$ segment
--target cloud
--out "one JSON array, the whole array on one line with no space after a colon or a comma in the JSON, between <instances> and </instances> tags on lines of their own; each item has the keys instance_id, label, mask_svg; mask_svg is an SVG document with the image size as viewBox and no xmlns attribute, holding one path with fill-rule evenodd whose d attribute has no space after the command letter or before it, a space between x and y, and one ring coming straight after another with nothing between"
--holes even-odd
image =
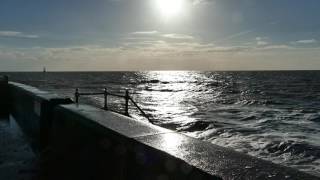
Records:
<instances>
[{"instance_id":1,"label":"cloud","mask_svg":"<svg viewBox=\"0 0 320 180\"><path fill-rule=\"evenodd\" d=\"M309 57L314 58L317 56L305 55L305 52L315 55L319 48L303 47L287 44L276 44L271 42L268 37L255 37L248 43L228 45L227 43L212 43L203 41L190 35L174 33L165 33L157 31L141 31L130 33L119 46L113 47L108 47L101 45L91 45L49 48L42 47L26 48L8 48L0 47L0 69L7 70L6 67L16 68L16 64L21 64L21 70L25 67L38 70L45 66L49 69L64 70L123 70L178 69L198 69L217 68L226 69L231 68L247 69L242 65L251 66L249 60L256 63L254 67L261 67L270 65L270 59L274 58L276 64L281 58L286 59ZM1 31L0 35L8 37L26 35L22 33L14 33L11 31ZM228 37L232 38L244 35L252 31L244 31ZM317 40L303 40L299 43L305 43Z\"/></svg>"},{"instance_id":2,"label":"cloud","mask_svg":"<svg viewBox=\"0 0 320 180\"><path fill-rule=\"evenodd\" d=\"M257 45L262 46L268 45L269 43L265 41L257 41Z\"/></svg>"},{"instance_id":3,"label":"cloud","mask_svg":"<svg viewBox=\"0 0 320 180\"><path fill-rule=\"evenodd\" d=\"M299 40L291 43L294 44L313 44L319 42L317 40L313 39L308 39L304 40Z\"/></svg>"},{"instance_id":4,"label":"cloud","mask_svg":"<svg viewBox=\"0 0 320 180\"><path fill-rule=\"evenodd\" d=\"M192 41L180 42L159 40L153 41L131 42L131 44L123 44L117 47L107 47L96 45L74 46L59 48L47 48L43 47L25 48L8 48L0 47L0 70L4 71L13 70L41 70L44 65L50 70L111 70L146 70L173 69L208 70L219 69L223 70L230 69L237 70L244 69L260 69L285 68L289 66L295 68L301 63L301 59L306 59L310 62L318 62L316 57L319 57L319 48L304 48L285 45L275 45L257 46L256 44L233 46L221 46L210 43L203 43ZM290 62L294 61L296 58L296 63L294 67ZM320 61L317 65L316 67L320 67Z\"/></svg>"},{"instance_id":5,"label":"cloud","mask_svg":"<svg viewBox=\"0 0 320 180\"><path fill-rule=\"evenodd\" d=\"M261 50L275 49L278 47L266 47L262 48L254 46L244 46L246 45L240 46L219 46L212 43L202 43L195 41L186 41L182 42L176 41L152 40L154 41L147 41L133 42L125 43L126 50L133 50L133 49L137 52L142 52L145 54L149 54L158 55L159 57L164 56L200 56L213 54L220 53L218 54L225 53L237 53L250 51Z\"/></svg>"},{"instance_id":6,"label":"cloud","mask_svg":"<svg viewBox=\"0 0 320 180\"><path fill-rule=\"evenodd\" d=\"M211 43L204 43L190 35L171 33L173 34L164 34L160 32L156 31L157 35L150 39L134 39L134 41L130 41L123 43L124 47L128 50L134 49L138 51L144 51L144 54L150 53L160 55L198 55L212 54L219 53L228 53L232 54L237 53L262 51L266 51L288 50L293 49L295 47L284 44L272 44L268 42L269 37L255 37L256 42L253 44L227 45L222 46L217 44ZM228 37L228 38L232 38L237 37L251 32L253 31L244 31Z\"/></svg>"},{"instance_id":7,"label":"cloud","mask_svg":"<svg viewBox=\"0 0 320 180\"><path fill-rule=\"evenodd\" d=\"M172 39L186 40L190 40L195 38L194 37L189 35L181 34L171 33L165 34L161 32L155 30L153 31L142 31L134 32L130 33L130 35L127 39L135 40L143 38L150 38L150 36L154 36L158 38L161 37Z\"/></svg>"},{"instance_id":8,"label":"cloud","mask_svg":"<svg viewBox=\"0 0 320 180\"><path fill-rule=\"evenodd\" d=\"M256 37L255 39L258 41L261 41L267 39L269 38L263 37Z\"/></svg>"},{"instance_id":9,"label":"cloud","mask_svg":"<svg viewBox=\"0 0 320 180\"><path fill-rule=\"evenodd\" d=\"M165 40L176 41L180 42L183 41L187 41L196 40L196 38L190 35L174 33L164 33L157 31L140 31L138 32L133 32L128 35L128 37L124 37L125 41L129 41L130 44L131 42L132 41L137 42L154 41Z\"/></svg>"},{"instance_id":10,"label":"cloud","mask_svg":"<svg viewBox=\"0 0 320 180\"><path fill-rule=\"evenodd\" d=\"M178 39L191 40L195 38L192 36L181 34L166 34L162 35L163 37L173 39Z\"/></svg>"},{"instance_id":11,"label":"cloud","mask_svg":"<svg viewBox=\"0 0 320 180\"><path fill-rule=\"evenodd\" d=\"M246 35L251 34L259 31L260 28L266 26L266 27L272 25L278 24L280 22L276 21L272 21L274 22L269 22L265 24L262 24L260 27L256 28L250 29L243 31L233 34L227 36L223 38L216 41L217 42L221 42L228 41L233 39L238 38L245 36L248 36ZM261 40L260 38L266 38L264 37L256 37ZM240 18L239 20L241 20Z\"/></svg>"},{"instance_id":12,"label":"cloud","mask_svg":"<svg viewBox=\"0 0 320 180\"><path fill-rule=\"evenodd\" d=\"M256 48L258 50L291 50L295 49L294 47L282 44L278 45L270 45L262 47Z\"/></svg>"},{"instance_id":13,"label":"cloud","mask_svg":"<svg viewBox=\"0 0 320 180\"><path fill-rule=\"evenodd\" d=\"M215 1L213 0L192 0L192 4L195 5L197 5L205 3L212 3Z\"/></svg>"},{"instance_id":14,"label":"cloud","mask_svg":"<svg viewBox=\"0 0 320 180\"><path fill-rule=\"evenodd\" d=\"M157 31L137 31L139 32L134 32L130 34L139 35L154 35L160 33Z\"/></svg>"},{"instance_id":15,"label":"cloud","mask_svg":"<svg viewBox=\"0 0 320 180\"><path fill-rule=\"evenodd\" d=\"M14 31L0 31L0 37L5 37L20 38L39 38L39 36L37 35L30 34L26 34L22 32Z\"/></svg>"},{"instance_id":16,"label":"cloud","mask_svg":"<svg viewBox=\"0 0 320 180\"><path fill-rule=\"evenodd\" d=\"M257 45L260 46L264 46L269 45L269 42L265 41L269 38L265 37L256 37Z\"/></svg>"},{"instance_id":17,"label":"cloud","mask_svg":"<svg viewBox=\"0 0 320 180\"><path fill-rule=\"evenodd\" d=\"M235 38L241 37L251 33L255 32L255 29L250 29L252 30L248 30L233 34L232 34L221 39L216 41L217 42L222 42L234 39Z\"/></svg>"}]
</instances>

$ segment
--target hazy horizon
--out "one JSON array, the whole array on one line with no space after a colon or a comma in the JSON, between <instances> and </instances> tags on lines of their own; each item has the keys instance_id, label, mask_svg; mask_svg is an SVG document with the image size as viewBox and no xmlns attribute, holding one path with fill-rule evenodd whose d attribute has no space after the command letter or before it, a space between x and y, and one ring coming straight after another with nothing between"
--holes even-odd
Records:
<instances>
[{"instance_id":1,"label":"hazy horizon","mask_svg":"<svg viewBox=\"0 0 320 180\"><path fill-rule=\"evenodd\" d=\"M0 71L41 71L44 66L50 71L136 71L159 70L232 71L291 70L320 70L320 24L317 20L320 15L318 8L320 4L318 0L301 1L297 0L270 0L266 1L252 0L96 0L89 1L81 0L30 1L17 0L2 0L0 8Z\"/></svg>"}]
</instances>

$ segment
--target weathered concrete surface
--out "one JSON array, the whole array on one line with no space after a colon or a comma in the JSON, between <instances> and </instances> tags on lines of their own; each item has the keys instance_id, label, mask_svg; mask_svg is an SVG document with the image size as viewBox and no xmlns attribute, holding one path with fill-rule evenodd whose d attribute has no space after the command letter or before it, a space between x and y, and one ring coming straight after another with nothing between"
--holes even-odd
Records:
<instances>
[{"instance_id":1,"label":"weathered concrete surface","mask_svg":"<svg viewBox=\"0 0 320 180\"><path fill-rule=\"evenodd\" d=\"M21 179L26 180L32 180L37 179L37 174L38 170L37 165L37 157L32 151L22 132L12 117L11 119L0 119L0 180L17 180Z\"/></svg>"},{"instance_id":2,"label":"weathered concrete surface","mask_svg":"<svg viewBox=\"0 0 320 180\"><path fill-rule=\"evenodd\" d=\"M45 92L33 87L18 83L9 82L10 112L15 118L22 129L27 136L32 146L35 151L39 151L45 147L48 143L48 134L50 127L52 123L52 113L53 107L59 104L67 104L73 102L68 98L62 98L56 94Z\"/></svg>"}]
</instances>

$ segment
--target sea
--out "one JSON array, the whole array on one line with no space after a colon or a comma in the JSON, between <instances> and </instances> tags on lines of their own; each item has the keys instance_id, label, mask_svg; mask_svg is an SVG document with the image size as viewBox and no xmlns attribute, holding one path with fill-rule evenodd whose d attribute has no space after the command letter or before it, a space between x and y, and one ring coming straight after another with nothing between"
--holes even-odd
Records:
<instances>
[{"instance_id":1,"label":"sea","mask_svg":"<svg viewBox=\"0 0 320 180\"><path fill-rule=\"evenodd\" d=\"M187 135L241 152L279 164L320 176L320 71L282 71L218 72L183 71L143 71L141 72L23 72L0 73L8 75L10 80L27 84L67 97L73 98L76 87L81 92L102 92L105 87L110 92L118 94L124 94L125 90L129 90L131 96L145 112L153 124L178 131ZM104 102L103 96L97 96L80 97L80 102L102 107ZM123 112L124 100L120 98L110 97L108 101L108 106L115 111ZM130 115L142 121L149 121L130 105Z\"/></svg>"}]
</instances>

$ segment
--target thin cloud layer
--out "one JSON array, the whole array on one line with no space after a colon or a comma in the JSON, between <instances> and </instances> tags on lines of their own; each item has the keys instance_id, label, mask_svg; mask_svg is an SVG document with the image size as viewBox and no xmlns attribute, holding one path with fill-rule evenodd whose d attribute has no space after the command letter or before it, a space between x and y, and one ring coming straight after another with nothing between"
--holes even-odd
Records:
<instances>
[{"instance_id":1,"label":"thin cloud layer","mask_svg":"<svg viewBox=\"0 0 320 180\"><path fill-rule=\"evenodd\" d=\"M130 34L137 35L155 35L159 33L158 31L136 31L138 32L133 32Z\"/></svg>"},{"instance_id":2,"label":"thin cloud layer","mask_svg":"<svg viewBox=\"0 0 320 180\"><path fill-rule=\"evenodd\" d=\"M296 44L313 44L319 42L317 40L313 39L308 39L304 40L299 40L291 43Z\"/></svg>"},{"instance_id":3,"label":"thin cloud layer","mask_svg":"<svg viewBox=\"0 0 320 180\"><path fill-rule=\"evenodd\" d=\"M264 46L269 45L269 42L267 42L268 38L266 37L256 37L257 45L260 46Z\"/></svg>"},{"instance_id":4,"label":"thin cloud layer","mask_svg":"<svg viewBox=\"0 0 320 180\"><path fill-rule=\"evenodd\" d=\"M255 68L256 69L283 69L283 59L290 65L285 69L293 69L302 62L301 58L308 55L307 59L303 60L304 64L308 64L304 68L311 69L320 65L317 60L320 55L320 48L295 48L283 45L277 45L263 47L241 46L216 46L212 44L184 43L171 43L160 41L146 47L140 46L136 46L135 48L122 46L113 48L109 48L100 46L78 46L62 48L44 48L40 47L34 48L20 48L12 49L0 48L0 59L7 59L1 63L7 65L0 67L1 71L8 70L25 70L26 66L30 70L41 70L44 65L51 70L68 70L72 69L91 70L171 70L177 69L186 70L243 70ZM256 56L262 57L257 62ZM153 66L155 62L159 65L157 67ZM23 63L23 66L16 66ZM1 68L8 67L5 70ZM202 63L206 64L205 68Z\"/></svg>"},{"instance_id":5,"label":"thin cloud layer","mask_svg":"<svg viewBox=\"0 0 320 180\"><path fill-rule=\"evenodd\" d=\"M190 40L194 39L194 37L189 35L177 34L164 34L163 37L173 39L179 39Z\"/></svg>"},{"instance_id":6,"label":"thin cloud layer","mask_svg":"<svg viewBox=\"0 0 320 180\"><path fill-rule=\"evenodd\" d=\"M30 34L26 34L22 32L14 31L0 31L0 37L4 37L19 38L39 38L39 36L37 35Z\"/></svg>"}]
</instances>

